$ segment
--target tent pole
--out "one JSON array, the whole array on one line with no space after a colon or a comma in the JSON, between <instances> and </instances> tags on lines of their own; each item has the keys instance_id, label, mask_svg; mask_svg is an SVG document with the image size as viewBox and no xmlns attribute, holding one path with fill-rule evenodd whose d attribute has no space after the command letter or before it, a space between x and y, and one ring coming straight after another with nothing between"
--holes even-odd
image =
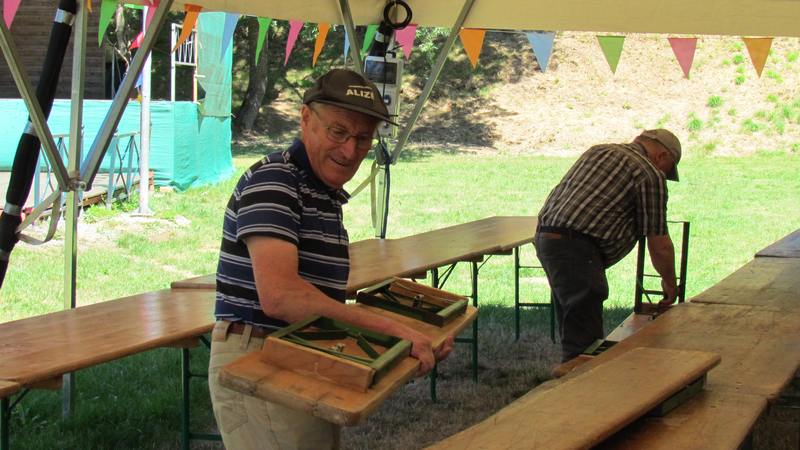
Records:
<instances>
[{"instance_id":1,"label":"tent pole","mask_svg":"<svg viewBox=\"0 0 800 450\"><path fill-rule=\"evenodd\" d=\"M152 216L153 212L149 207L149 159L151 128L151 112L150 108L151 86L151 58L149 54L144 64L142 74L140 119L140 143L139 174L139 206L134 215L139 216ZM148 28L145 20L149 7L144 5L143 12L143 32L147 34ZM173 79L173 102L174 100L174 78ZM174 65L174 52L171 57ZM174 70L172 70L172 76L174 77Z\"/></svg>"},{"instance_id":2,"label":"tent pole","mask_svg":"<svg viewBox=\"0 0 800 450\"><path fill-rule=\"evenodd\" d=\"M340 0L340 4L344 20L346 34L350 45L349 46L350 53L355 65L354 71L355 71L363 76L363 64L361 59L360 48L357 43L358 41L355 35L354 24L351 11L348 0Z\"/></svg>"},{"instance_id":3,"label":"tent pole","mask_svg":"<svg viewBox=\"0 0 800 450\"><path fill-rule=\"evenodd\" d=\"M410 134L433 87L439 76L443 66L449 53L475 0L466 0L461 12L456 21L447 40L440 53L423 90L415 103L415 107L411 114L400 135L391 156L391 163L395 164Z\"/></svg>"},{"instance_id":4,"label":"tent pole","mask_svg":"<svg viewBox=\"0 0 800 450\"><path fill-rule=\"evenodd\" d=\"M151 32L146 34L140 47L132 61L128 71L124 78L102 125L81 167L81 181L86 183L86 190L90 189L109 144L115 132L130 97L134 90L135 83L143 68L145 61L148 57L164 24L167 15L174 0L162 0L157 7L149 27Z\"/></svg>"},{"instance_id":5,"label":"tent pole","mask_svg":"<svg viewBox=\"0 0 800 450\"><path fill-rule=\"evenodd\" d=\"M80 176L80 167L82 156L82 114L83 110L85 62L88 16L86 12L86 3L77 1L77 12L73 29L74 37L71 96L70 137L69 143L68 166L69 174L72 179L78 180ZM82 191L71 187L67 194L65 213L65 252L64 293L64 309L76 308L77 290L77 258L78 220L80 201ZM75 373L63 374L62 395L62 414L65 418L70 415L74 409L75 381Z\"/></svg>"},{"instance_id":6,"label":"tent pole","mask_svg":"<svg viewBox=\"0 0 800 450\"><path fill-rule=\"evenodd\" d=\"M4 20L0 20L0 45L21 96L27 108L35 131L51 163L53 172L60 190L64 191L68 190L69 178L66 168L61 158L41 106L35 95L35 91L24 67L20 60L19 52L12 38Z\"/></svg>"}]
</instances>

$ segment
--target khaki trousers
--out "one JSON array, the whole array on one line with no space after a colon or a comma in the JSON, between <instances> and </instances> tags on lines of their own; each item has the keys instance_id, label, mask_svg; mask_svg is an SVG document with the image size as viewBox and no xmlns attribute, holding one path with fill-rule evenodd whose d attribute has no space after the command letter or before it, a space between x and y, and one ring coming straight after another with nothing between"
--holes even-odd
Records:
<instances>
[{"instance_id":1,"label":"khaki trousers","mask_svg":"<svg viewBox=\"0 0 800 450\"><path fill-rule=\"evenodd\" d=\"M215 328L212 338L211 353L209 367L209 387L215 416L226 450L338 450L340 446L340 427L305 412L295 410L261 400L221 386L217 381L220 368L224 365L263 347L264 338L250 337L251 326L247 326L242 335L228 333L228 322L220 321Z\"/></svg>"}]
</instances>

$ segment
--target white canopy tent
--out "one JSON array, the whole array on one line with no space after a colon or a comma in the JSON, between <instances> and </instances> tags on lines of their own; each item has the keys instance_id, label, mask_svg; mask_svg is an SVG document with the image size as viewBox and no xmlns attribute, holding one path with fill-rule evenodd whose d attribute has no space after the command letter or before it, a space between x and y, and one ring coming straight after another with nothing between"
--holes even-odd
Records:
<instances>
[{"instance_id":1,"label":"white canopy tent","mask_svg":"<svg viewBox=\"0 0 800 450\"><path fill-rule=\"evenodd\" d=\"M416 104L409 120L403 127L389 161L379 156L375 157L388 173L388 165L397 159L432 88L461 28L566 31L625 32L751 36L800 36L800 1L794 0L589 0L405 0L413 12L412 22L424 27L451 27L451 33ZM61 162L51 133L4 21L0 21L0 44L31 116L32 123L52 164L60 191L67 193L64 301L66 309L76 305L77 244L77 192L90 188L139 75L164 21L168 9L183 10L185 4L162 0L157 6L150 28L119 89L100 131L84 159L81 154L81 142L84 58L88 30L86 0L80 0L75 18L70 153L70 161L66 165ZM218 11L287 20L345 25L353 59L361 61L353 26L378 24L382 19L387 0L196 0L190 3L201 7L205 11ZM69 409L74 385L65 377L65 410ZM152 6L148 0L126 0L123 2Z\"/></svg>"}]
</instances>

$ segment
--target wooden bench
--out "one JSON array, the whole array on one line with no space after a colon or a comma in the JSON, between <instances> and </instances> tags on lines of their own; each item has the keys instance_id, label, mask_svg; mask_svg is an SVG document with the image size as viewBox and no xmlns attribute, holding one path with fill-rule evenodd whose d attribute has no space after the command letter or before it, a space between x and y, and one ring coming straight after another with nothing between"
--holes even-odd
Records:
<instances>
[{"instance_id":1,"label":"wooden bench","mask_svg":"<svg viewBox=\"0 0 800 450\"><path fill-rule=\"evenodd\" d=\"M548 384L529 393L484 421L428 448L428 450L466 450L491 449L495 450L542 449L583 450L592 448L705 374L720 361L719 356L710 353L646 348L638 348L569 380Z\"/></svg>"},{"instance_id":2,"label":"wooden bench","mask_svg":"<svg viewBox=\"0 0 800 450\"><path fill-rule=\"evenodd\" d=\"M161 347L176 347L184 349L183 364L188 364L188 349L198 345L201 337L212 330L215 322L214 315L215 291L206 290L168 289L123 298L0 324L0 340L13 345L0 346L0 395L3 399L0 424L3 434L0 438L4 450L8 448L8 398L23 389L59 388L63 375L111 361ZM188 426L188 416L184 416L184 426ZM188 398L184 398L184 403L187 407Z\"/></svg>"}]
</instances>

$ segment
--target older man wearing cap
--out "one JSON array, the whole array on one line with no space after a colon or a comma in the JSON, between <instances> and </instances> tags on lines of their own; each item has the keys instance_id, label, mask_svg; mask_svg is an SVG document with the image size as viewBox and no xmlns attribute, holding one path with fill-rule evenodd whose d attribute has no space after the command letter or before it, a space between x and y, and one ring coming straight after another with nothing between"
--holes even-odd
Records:
<instances>
[{"instance_id":1,"label":"older man wearing cap","mask_svg":"<svg viewBox=\"0 0 800 450\"><path fill-rule=\"evenodd\" d=\"M302 135L287 150L267 156L249 168L241 177L228 203L224 218L222 242L217 273L216 325L213 332L209 368L209 387L216 419L227 449L334 449L339 447L339 428L312 415L246 396L218 385L217 374L223 365L262 347L265 335L315 313L409 340L413 343L412 355L421 361L420 375L426 373L452 350L453 336L435 350L427 337L399 323L344 304L349 269L348 236L342 222L342 206L349 196L342 188L354 175L371 148L377 127L384 121L392 123L381 95L373 83L350 70L333 70L322 77L305 93L300 122Z\"/></svg>"},{"instance_id":2,"label":"older man wearing cap","mask_svg":"<svg viewBox=\"0 0 800 450\"><path fill-rule=\"evenodd\" d=\"M662 304L672 304L678 295L674 250L667 226L667 180L678 181L677 165L681 156L681 146L677 136L665 129L645 130L629 144L609 144L593 146L582 155L549 195L538 216L539 224L534 241L538 257L546 273L551 289L562 342L562 363L579 355L598 339L603 339L603 303L608 297L609 291L605 270L619 261L632 250L639 237L646 236L652 263L662 279L662 287L665 293Z\"/></svg>"}]
</instances>

